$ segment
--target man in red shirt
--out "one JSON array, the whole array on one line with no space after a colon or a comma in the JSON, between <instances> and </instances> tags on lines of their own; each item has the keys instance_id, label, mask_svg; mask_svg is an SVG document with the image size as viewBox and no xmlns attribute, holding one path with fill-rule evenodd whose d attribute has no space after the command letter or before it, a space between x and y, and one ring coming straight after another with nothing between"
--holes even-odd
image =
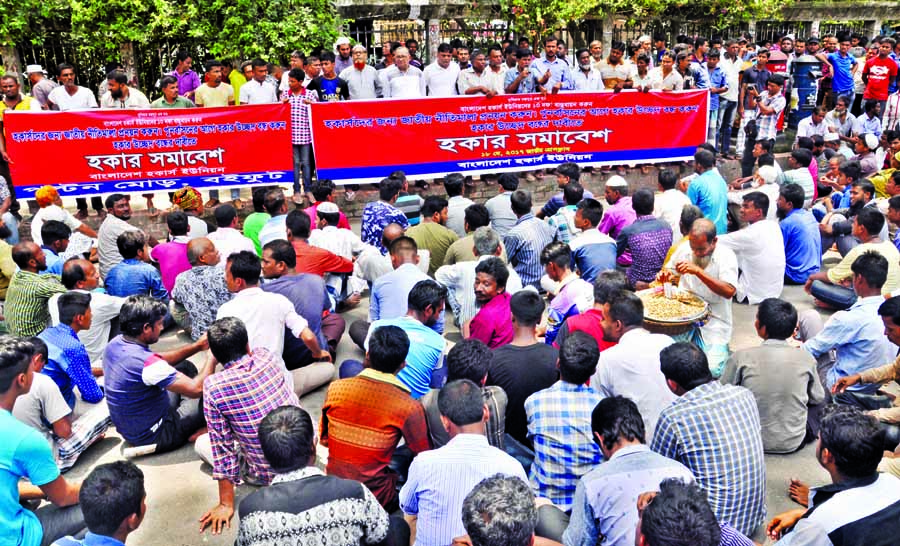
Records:
<instances>
[{"instance_id":1,"label":"man in red shirt","mask_svg":"<svg viewBox=\"0 0 900 546\"><path fill-rule=\"evenodd\" d=\"M603 309L613 295L622 290L630 290L624 272L613 270L608 270L599 274L594 283L594 306L581 314L569 317L561 327L553 344L557 349L561 346L566 337L577 331L582 331L593 337L597 342L601 352L617 343L604 340L604 336L602 327Z\"/></svg>"},{"instance_id":2,"label":"man in red shirt","mask_svg":"<svg viewBox=\"0 0 900 546\"><path fill-rule=\"evenodd\" d=\"M311 231L311 221L305 211L295 210L287 215L286 221L287 237L296 251L297 261L295 269L297 273L309 273L322 276L328 273L349 274L353 272L353 262L324 249L310 245L307 241Z\"/></svg>"},{"instance_id":3,"label":"man in red shirt","mask_svg":"<svg viewBox=\"0 0 900 546\"><path fill-rule=\"evenodd\" d=\"M879 55L868 60L863 70L862 79L866 85L863 97L864 100L877 100L880 106L879 119L881 119L885 110L885 105L888 97L890 85L898 77L898 64L890 55L896 42L893 38L884 38L881 42L879 48Z\"/></svg>"}]
</instances>

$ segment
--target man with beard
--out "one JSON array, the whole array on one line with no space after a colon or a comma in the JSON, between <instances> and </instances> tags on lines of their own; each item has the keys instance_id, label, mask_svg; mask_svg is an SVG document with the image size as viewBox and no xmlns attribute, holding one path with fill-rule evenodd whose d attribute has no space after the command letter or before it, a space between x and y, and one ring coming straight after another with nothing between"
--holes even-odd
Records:
<instances>
[{"instance_id":1,"label":"man with beard","mask_svg":"<svg viewBox=\"0 0 900 546\"><path fill-rule=\"evenodd\" d=\"M599 71L594 68L589 51L583 48L576 51L576 58L579 65L572 70L572 78L573 76L575 90L580 91L599 91L602 87L603 83Z\"/></svg>"},{"instance_id":2,"label":"man with beard","mask_svg":"<svg viewBox=\"0 0 900 546\"><path fill-rule=\"evenodd\" d=\"M476 300L481 307L477 314L469 321L462 325L461 330L463 337L467 339L471 338L478 339L486 344L489 348L494 349L512 342L514 335L513 327L509 317L511 316L510 294L505 290L509 275L509 271L503 261L499 258L490 258L478 263L475 270L476 278L474 287Z\"/></svg>"},{"instance_id":3,"label":"man with beard","mask_svg":"<svg viewBox=\"0 0 900 546\"><path fill-rule=\"evenodd\" d=\"M107 75L108 91L101 98L100 107L106 109L150 109L150 103L146 96L139 90L128 85L128 76L124 71L114 70Z\"/></svg>"},{"instance_id":4,"label":"man with beard","mask_svg":"<svg viewBox=\"0 0 900 546\"><path fill-rule=\"evenodd\" d=\"M534 59L530 67L531 72L535 79L539 91L546 93L557 93L561 90L569 90L573 87L569 71L568 64L557 56L557 48L559 40L552 36L545 39L544 47L545 51L544 57Z\"/></svg>"},{"instance_id":5,"label":"man with beard","mask_svg":"<svg viewBox=\"0 0 900 546\"><path fill-rule=\"evenodd\" d=\"M117 245L117 239L119 235L127 231L135 231L141 229L128 223L132 215L130 204L130 199L127 195L116 193L106 198L106 207L112 214L105 218L98 231L98 253L101 277L105 278L111 268L123 260ZM158 241L153 236L149 236L148 244L152 247L157 245Z\"/></svg>"},{"instance_id":6,"label":"man with beard","mask_svg":"<svg viewBox=\"0 0 900 546\"><path fill-rule=\"evenodd\" d=\"M850 207L831 211L820 221L820 229L822 236L823 249L826 250L836 243L841 256L846 256L850 250L858 245L859 241L852 234L852 219L864 208L870 207L877 210L877 204L874 199L875 193L874 185L868 180L859 178L859 170L858 163L854 161L847 161L839 167L843 181L850 180ZM877 233L873 234L887 240L888 232L884 227Z\"/></svg>"},{"instance_id":7,"label":"man with beard","mask_svg":"<svg viewBox=\"0 0 900 546\"><path fill-rule=\"evenodd\" d=\"M339 72L339 77L347 82L349 92L350 100L375 99L379 91L376 91L377 79L377 71L367 63L367 52L365 46L358 44L352 48L352 57L353 61L352 65Z\"/></svg>"},{"instance_id":8,"label":"man with beard","mask_svg":"<svg viewBox=\"0 0 900 546\"><path fill-rule=\"evenodd\" d=\"M335 52L336 56L334 64L334 70L336 74L340 75L341 72L353 65L353 60L351 57L351 48L350 39L346 37L339 37L335 43Z\"/></svg>"},{"instance_id":9,"label":"man with beard","mask_svg":"<svg viewBox=\"0 0 900 546\"><path fill-rule=\"evenodd\" d=\"M732 336L733 327L732 314L732 299L735 294L738 283L738 266L737 259L733 251L724 245L718 245L716 225L708 219L704 218L695 221L689 234L689 245L682 245L674 253L670 262L680 276L678 287L693 292L709 304L710 318L700 329L710 369L714 377L720 377L729 356L728 344ZM672 276L671 269L663 269L658 277L661 282L669 282Z\"/></svg>"},{"instance_id":10,"label":"man with beard","mask_svg":"<svg viewBox=\"0 0 900 546\"><path fill-rule=\"evenodd\" d=\"M0 300L5 300L8 287L11 280L16 271L16 265L12 258L12 246L6 241L12 234L10 229L3 221L0 217Z\"/></svg>"},{"instance_id":11,"label":"man with beard","mask_svg":"<svg viewBox=\"0 0 900 546\"><path fill-rule=\"evenodd\" d=\"M13 335L24 337L35 336L49 326L50 318L48 300L55 294L67 292L57 275L40 275L46 268L46 260L42 249L33 242L24 242L13 247L12 257L19 269L13 276L7 290L5 313L7 327Z\"/></svg>"}]
</instances>

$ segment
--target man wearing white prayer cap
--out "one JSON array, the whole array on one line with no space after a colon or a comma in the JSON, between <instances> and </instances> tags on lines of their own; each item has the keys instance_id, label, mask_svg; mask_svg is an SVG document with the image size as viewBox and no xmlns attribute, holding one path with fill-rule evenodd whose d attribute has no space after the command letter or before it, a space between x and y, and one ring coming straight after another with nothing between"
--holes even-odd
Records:
<instances>
[{"instance_id":1,"label":"man wearing white prayer cap","mask_svg":"<svg viewBox=\"0 0 900 546\"><path fill-rule=\"evenodd\" d=\"M48 102L48 95L54 88L59 87L57 83L45 77L45 73L41 65L35 64L26 66L26 74L31 85L31 96L41 104L41 108L45 110L49 109Z\"/></svg>"}]
</instances>

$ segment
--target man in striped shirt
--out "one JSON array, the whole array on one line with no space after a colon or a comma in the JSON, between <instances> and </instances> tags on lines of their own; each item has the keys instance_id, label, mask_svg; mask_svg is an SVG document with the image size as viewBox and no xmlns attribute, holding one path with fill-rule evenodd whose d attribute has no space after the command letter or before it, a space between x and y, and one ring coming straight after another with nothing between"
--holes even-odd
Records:
<instances>
[{"instance_id":1,"label":"man in striped shirt","mask_svg":"<svg viewBox=\"0 0 900 546\"><path fill-rule=\"evenodd\" d=\"M531 193L525 190L516 190L510 198L512 210L518 219L515 225L502 240L507 251L509 262L515 269L521 279L524 286L532 286L540 291L540 280L544 269L540 262L540 254L545 247L556 239L556 230L548 224L536 218L532 212L532 198Z\"/></svg>"},{"instance_id":2,"label":"man in striped shirt","mask_svg":"<svg viewBox=\"0 0 900 546\"><path fill-rule=\"evenodd\" d=\"M12 248L12 259L20 269L13 276L7 291L5 311L7 325L11 333L18 336L36 336L48 326L50 319L48 301L54 294L67 292L57 275L40 275L40 272L46 269L46 260L42 249L33 242L22 242Z\"/></svg>"}]
</instances>

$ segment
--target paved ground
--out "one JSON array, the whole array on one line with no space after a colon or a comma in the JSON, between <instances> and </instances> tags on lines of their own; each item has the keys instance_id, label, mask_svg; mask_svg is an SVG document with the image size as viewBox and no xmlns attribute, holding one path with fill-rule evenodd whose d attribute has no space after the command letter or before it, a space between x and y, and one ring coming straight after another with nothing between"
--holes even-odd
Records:
<instances>
[{"instance_id":1,"label":"paved ground","mask_svg":"<svg viewBox=\"0 0 900 546\"><path fill-rule=\"evenodd\" d=\"M145 473L148 498L148 513L143 525L129 540L130 546L159 545L233 544L236 532L235 527L220 536L200 535L197 521L203 513L217 502L217 486L210 476L211 469L195 456L191 445L174 452L158 456L148 456L135 460ZM786 485L789 477L798 477L812 483L826 483L828 477L816 462L814 446L810 445L798 452L787 456L767 455L767 503L770 515L798 506L787 498ZM94 465L121 458L122 440L112 431L106 439L90 449L67 477L75 479L82 478ZM755 307L734 305L735 330L732 348L737 349L753 346L759 342L754 329ZM318 420L325 393L324 387L305 396L301 403ZM792 302L801 310L811 307L809 299L800 287L786 287L784 297ZM338 361L352 357L362 357L361 353L345 335L338 349ZM171 347L188 340L183 336L168 334L160 341L159 348ZM346 315L348 325L353 319L364 317L367 309L367 299L362 305ZM239 499L253 491L253 487L243 486L238 489ZM458 333L450 332L449 339L458 339Z\"/></svg>"}]
</instances>

